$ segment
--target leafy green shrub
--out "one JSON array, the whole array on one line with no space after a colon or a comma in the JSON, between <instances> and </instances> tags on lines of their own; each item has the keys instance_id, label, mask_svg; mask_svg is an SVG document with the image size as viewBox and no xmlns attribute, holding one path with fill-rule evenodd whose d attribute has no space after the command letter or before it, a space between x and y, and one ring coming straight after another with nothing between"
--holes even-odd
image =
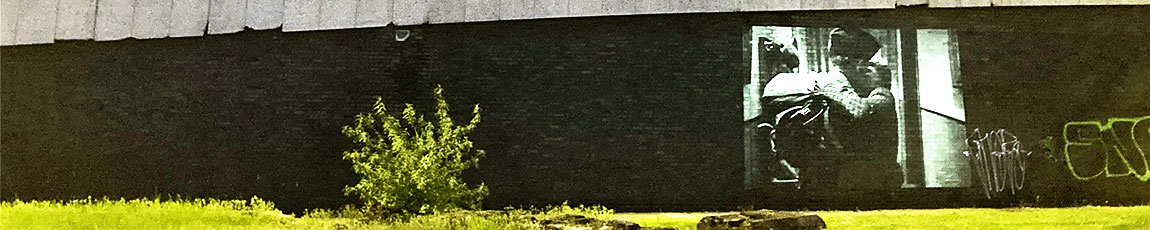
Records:
<instances>
[{"instance_id":1,"label":"leafy green shrub","mask_svg":"<svg viewBox=\"0 0 1150 230\"><path fill-rule=\"evenodd\" d=\"M435 124L425 121L422 116L417 116L412 104L407 104L401 115L406 124L389 114L381 99L377 99L371 112L357 115L354 125L343 127L343 133L355 143L357 148L344 152L344 158L353 162L354 171L363 176L359 183L344 189L348 195L357 195L363 203L365 211L375 219L396 217L405 218L412 214L425 214L463 209L474 209L479 207L481 201L489 192L483 183L473 189L457 177L465 169L476 166L485 151L473 149L472 142L466 137L480 121L479 106L475 105L470 123L464 126L455 126L448 113L448 107L440 86L433 93L438 106L435 115L438 120Z\"/></svg>"}]
</instances>

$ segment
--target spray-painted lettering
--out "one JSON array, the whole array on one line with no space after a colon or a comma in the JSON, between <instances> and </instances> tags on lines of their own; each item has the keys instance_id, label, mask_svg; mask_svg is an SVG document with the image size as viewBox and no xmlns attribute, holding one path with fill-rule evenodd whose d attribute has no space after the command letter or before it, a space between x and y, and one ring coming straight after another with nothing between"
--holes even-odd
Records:
<instances>
[{"instance_id":1,"label":"spray-painted lettering","mask_svg":"<svg viewBox=\"0 0 1150 230\"><path fill-rule=\"evenodd\" d=\"M1069 122L1064 127L1063 134L1065 145L1064 152L1069 170L1074 177L1080 180L1090 180L1102 175L1108 178L1116 177L1131 176L1143 181L1150 181L1150 164L1147 160L1147 153L1150 149L1150 115L1138 118L1111 118L1104 124L1097 121Z\"/></svg>"},{"instance_id":2,"label":"spray-painted lettering","mask_svg":"<svg viewBox=\"0 0 1150 230\"><path fill-rule=\"evenodd\" d=\"M966 141L971 150L963 152L972 159L975 173L979 175L979 181L988 199L1004 191L1008 190L1013 194L1024 187L1026 168L1026 158L1031 152L1023 149L1022 145L1016 136L1002 129L984 133L976 128L973 133Z\"/></svg>"}]
</instances>

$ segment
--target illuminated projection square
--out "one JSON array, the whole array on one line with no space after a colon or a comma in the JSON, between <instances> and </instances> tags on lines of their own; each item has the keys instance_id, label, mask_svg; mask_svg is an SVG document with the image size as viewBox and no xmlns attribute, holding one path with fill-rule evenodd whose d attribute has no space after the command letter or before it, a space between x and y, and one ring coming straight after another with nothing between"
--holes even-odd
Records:
<instances>
[{"instance_id":1,"label":"illuminated projection square","mask_svg":"<svg viewBox=\"0 0 1150 230\"><path fill-rule=\"evenodd\" d=\"M747 38L750 71L744 84L745 189L758 189L779 186L835 188L969 187L971 167L963 152L966 148L965 117L956 37L947 30L924 30L902 31L897 29L782 27L752 27Z\"/></svg>"}]
</instances>

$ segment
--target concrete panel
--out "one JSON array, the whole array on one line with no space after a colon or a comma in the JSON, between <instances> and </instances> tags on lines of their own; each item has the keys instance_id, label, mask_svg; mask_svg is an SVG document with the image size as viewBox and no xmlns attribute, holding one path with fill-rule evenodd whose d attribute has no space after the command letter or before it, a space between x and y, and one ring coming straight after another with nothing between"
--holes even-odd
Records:
<instances>
[{"instance_id":1,"label":"concrete panel","mask_svg":"<svg viewBox=\"0 0 1150 230\"><path fill-rule=\"evenodd\" d=\"M203 36L207 25L209 12L208 5L210 4L209 0L172 0L172 8L170 20L169 37L186 37Z\"/></svg>"},{"instance_id":2,"label":"concrete panel","mask_svg":"<svg viewBox=\"0 0 1150 230\"><path fill-rule=\"evenodd\" d=\"M866 8L879 9L891 9L896 7L896 1L894 0L866 0ZM989 0L983 0L981 1L986 1L986 4L989 5Z\"/></svg>"},{"instance_id":3,"label":"concrete panel","mask_svg":"<svg viewBox=\"0 0 1150 230\"><path fill-rule=\"evenodd\" d=\"M804 10L822 10L837 9L838 4L837 0L801 0L801 8Z\"/></svg>"},{"instance_id":4,"label":"concrete panel","mask_svg":"<svg viewBox=\"0 0 1150 230\"><path fill-rule=\"evenodd\" d=\"M606 1L603 6L603 15L630 15L635 13L638 7L639 2L635 1Z\"/></svg>"},{"instance_id":5,"label":"concrete panel","mask_svg":"<svg viewBox=\"0 0 1150 230\"><path fill-rule=\"evenodd\" d=\"M964 5L969 6L988 7L990 7L992 1L990 0L966 0L966 4L965 2Z\"/></svg>"},{"instance_id":6,"label":"concrete panel","mask_svg":"<svg viewBox=\"0 0 1150 230\"><path fill-rule=\"evenodd\" d=\"M991 5L991 0L931 0L929 4L930 7L948 8L961 7L987 7Z\"/></svg>"},{"instance_id":7,"label":"concrete panel","mask_svg":"<svg viewBox=\"0 0 1150 230\"><path fill-rule=\"evenodd\" d=\"M13 5L14 7L6 9L3 13L8 14L15 14L17 19L12 34L14 37L14 44L41 44L52 43L54 39L56 21L56 1L38 1L37 0L16 2L20 5ZM8 29L5 29L5 34L9 33Z\"/></svg>"},{"instance_id":8,"label":"concrete panel","mask_svg":"<svg viewBox=\"0 0 1150 230\"><path fill-rule=\"evenodd\" d=\"M899 6L904 6L921 5L928 4L928 0L896 0L896 5Z\"/></svg>"},{"instance_id":9,"label":"concrete panel","mask_svg":"<svg viewBox=\"0 0 1150 230\"><path fill-rule=\"evenodd\" d=\"M353 28L355 25L355 21L356 7L358 3L356 0L327 0L320 3L320 29L336 29Z\"/></svg>"},{"instance_id":10,"label":"concrete panel","mask_svg":"<svg viewBox=\"0 0 1150 230\"><path fill-rule=\"evenodd\" d=\"M319 26L320 10L320 3L312 0L285 0L283 31L289 32L294 31L304 31L317 30L321 27Z\"/></svg>"},{"instance_id":11,"label":"concrete panel","mask_svg":"<svg viewBox=\"0 0 1150 230\"><path fill-rule=\"evenodd\" d=\"M209 10L208 34L217 34L232 33L242 31L245 26L246 22L245 16L246 12L246 0L211 0Z\"/></svg>"},{"instance_id":12,"label":"concrete panel","mask_svg":"<svg viewBox=\"0 0 1150 230\"><path fill-rule=\"evenodd\" d=\"M535 5L536 9L535 14L537 18L548 18L563 17L571 14L570 13L568 6L570 0L538 0ZM651 0L643 0L646 1L653 1Z\"/></svg>"},{"instance_id":13,"label":"concrete panel","mask_svg":"<svg viewBox=\"0 0 1150 230\"><path fill-rule=\"evenodd\" d=\"M668 0L668 9L667 13L686 13L697 12L694 5L691 0Z\"/></svg>"},{"instance_id":14,"label":"concrete panel","mask_svg":"<svg viewBox=\"0 0 1150 230\"><path fill-rule=\"evenodd\" d=\"M9 0L5 1L0 1L0 45L16 45L16 26L22 16L21 12L25 2L21 0Z\"/></svg>"},{"instance_id":15,"label":"concrete panel","mask_svg":"<svg viewBox=\"0 0 1150 230\"><path fill-rule=\"evenodd\" d=\"M245 15L245 25L253 29L260 30L265 30L280 27L284 21L284 6L285 0L248 0Z\"/></svg>"},{"instance_id":16,"label":"concrete panel","mask_svg":"<svg viewBox=\"0 0 1150 230\"><path fill-rule=\"evenodd\" d=\"M1057 6L1062 5L1075 5L1079 4L1079 0L1021 0L1017 2L1018 5L1033 6L1053 5Z\"/></svg>"},{"instance_id":17,"label":"concrete panel","mask_svg":"<svg viewBox=\"0 0 1150 230\"><path fill-rule=\"evenodd\" d=\"M992 0L993 5L998 6L1053 6L1076 5L1092 5L1090 0L1039 0ZM1101 4L1114 5L1118 5L1122 4L1122 0L1102 0L1107 2Z\"/></svg>"},{"instance_id":18,"label":"concrete panel","mask_svg":"<svg viewBox=\"0 0 1150 230\"><path fill-rule=\"evenodd\" d=\"M635 4L635 10L634 10L636 14L655 14L667 12L669 11L670 2L663 0L637 0Z\"/></svg>"},{"instance_id":19,"label":"concrete panel","mask_svg":"<svg viewBox=\"0 0 1150 230\"><path fill-rule=\"evenodd\" d=\"M1150 0L1111 0L1116 2L1113 4L1128 5L1150 5Z\"/></svg>"},{"instance_id":20,"label":"concrete panel","mask_svg":"<svg viewBox=\"0 0 1150 230\"><path fill-rule=\"evenodd\" d=\"M767 6L769 10L774 11L789 11L798 10L802 9L801 1L793 0L767 0Z\"/></svg>"},{"instance_id":21,"label":"concrete panel","mask_svg":"<svg viewBox=\"0 0 1150 230\"><path fill-rule=\"evenodd\" d=\"M99 0L97 9L95 29L95 37L97 41L119 40L131 36L131 30L134 11L133 6L134 0Z\"/></svg>"},{"instance_id":22,"label":"concrete panel","mask_svg":"<svg viewBox=\"0 0 1150 230\"><path fill-rule=\"evenodd\" d=\"M169 32L172 4L172 0L136 0L134 10L133 18L132 37L140 39L148 39L163 38L168 36Z\"/></svg>"},{"instance_id":23,"label":"concrete panel","mask_svg":"<svg viewBox=\"0 0 1150 230\"><path fill-rule=\"evenodd\" d=\"M499 19L498 10L498 0L466 0L465 13L466 17L466 21L470 22L487 21L494 21Z\"/></svg>"},{"instance_id":24,"label":"concrete panel","mask_svg":"<svg viewBox=\"0 0 1150 230\"><path fill-rule=\"evenodd\" d=\"M570 12L570 16L596 16L603 15L605 9L605 5L611 0L570 0L568 5Z\"/></svg>"},{"instance_id":25,"label":"concrete panel","mask_svg":"<svg viewBox=\"0 0 1150 230\"><path fill-rule=\"evenodd\" d=\"M769 4L772 2L769 0L742 0L739 7L740 11L746 12L750 12L765 11L770 10Z\"/></svg>"},{"instance_id":26,"label":"concrete panel","mask_svg":"<svg viewBox=\"0 0 1150 230\"><path fill-rule=\"evenodd\" d=\"M738 10L740 4L740 0L713 0L709 1L689 1L689 8L687 12L733 12Z\"/></svg>"},{"instance_id":27,"label":"concrete panel","mask_svg":"<svg viewBox=\"0 0 1150 230\"><path fill-rule=\"evenodd\" d=\"M498 0L499 18L503 20L526 19L535 18L535 2L531 0Z\"/></svg>"},{"instance_id":28,"label":"concrete panel","mask_svg":"<svg viewBox=\"0 0 1150 230\"><path fill-rule=\"evenodd\" d=\"M741 0L719 0L718 3L717 8L725 12L735 12L740 11L741 7Z\"/></svg>"},{"instance_id":29,"label":"concrete panel","mask_svg":"<svg viewBox=\"0 0 1150 230\"><path fill-rule=\"evenodd\" d=\"M359 0L357 6L356 23L356 27L362 28L367 27L382 27L386 26L392 22L392 13L393 5L392 0Z\"/></svg>"},{"instance_id":30,"label":"concrete panel","mask_svg":"<svg viewBox=\"0 0 1150 230\"><path fill-rule=\"evenodd\" d=\"M1016 6L1021 5L1022 1L1023 0L992 0L992 5L997 6Z\"/></svg>"},{"instance_id":31,"label":"concrete panel","mask_svg":"<svg viewBox=\"0 0 1150 230\"><path fill-rule=\"evenodd\" d=\"M619 15L626 11L634 11L633 3L629 4L632 6L629 10L627 7L628 3L622 1L608 0L600 0L598 5L600 6L599 13L591 13L588 15L596 15L594 16L603 15Z\"/></svg>"},{"instance_id":32,"label":"concrete panel","mask_svg":"<svg viewBox=\"0 0 1150 230\"><path fill-rule=\"evenodd\" d=\"M438 24L443 23L455 23L468 21L466 19L465 7L467 2L464 0L438 0L431 2L431 8L428 15L430 23Z\"/></svg>"},{"instance_id":33,"label":"concrete panel","mask_svg":"<svg viewBox=\"0 0 1150 230\"><path fill-rule=\"evenodd\" d=\"M929 7L942 7L946 8L953 7L959 7L962 5L961 2L963 0L930 0L928 3Z\"/></svg>"},{"instance_id":34,"label":"concrete panel","mask_svg":"<svg viewBox=\"0 0 1150 230\"><path fill-rule=\"evenodd\" d=\"M1078 5L1150 5L1150 0L1081 0Z\"/></svg>"},{"instance_id":35,"label":"concrete panel","mask_svg":"<svg viewBox=\"0 0 1150 230\"><path fill-rule=\"evenodd\" d=\"M94 35L96 10L96 0L59 0L57 7L57 21L55 31L55 39L62 40L93 39Z\"/></svg>"},{"instance_id":36,"label":"concrete panel","mask_svg":"<svg viewBox=\"0 0 1150 230\"><path fill-rule=\"evenodd\" d=\"M836 0L834 4L835 9L862 9L866 8L867 3L866 1L868 0Z\"/></svg>"},{"instance_id":37,"label":"concrete panel","mask_svg":"<svg viewBox=\"0 0 1150 230\"><path fill-rule=\"evenodd\" d=\"M434 0L394 0L393 7L394 24L398 26L426 24L428 21L428 13L430 9L430 5L429 1L436 1Z\"/></svg>"}]
</instances>

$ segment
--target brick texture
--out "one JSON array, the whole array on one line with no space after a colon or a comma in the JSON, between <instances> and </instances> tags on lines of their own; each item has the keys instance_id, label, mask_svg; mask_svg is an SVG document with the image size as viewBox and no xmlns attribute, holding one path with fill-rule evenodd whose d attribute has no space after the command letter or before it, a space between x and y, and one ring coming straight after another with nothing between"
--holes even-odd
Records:
<instances>
[{"instance_id":1,"label":"brick texture","mask_svg":"<svg viewBox=\"0 0 1150 230\"><path fill-rule=\"evenodd\" d=\"M908 189L884 191L743 191L742 89L749 71L742 38L752 25L834 26L846 21L876 27L939 27L959 30L968 117L967 127L1007 128L1032 143L1043 137L1060 135L1064 121L1147 114L1147 100L1120 100L1097 106L1094 102L1112 95L1113 86L1143 76L1128 70L1147 61L1146 24L1132 19L1148 11L1143 7L931 10L914 8L882 11L856 11L635 16L411 26L412 36L404 42L394 41L394 27L294 33L259 31L193 38L111 42L67 41L51 45L3 47L2 71L3 121L3 199L62 199L101 195L135 197L163 194L224 198L245 198L255 195L275 201L281 209L332 208L355 200L342 195L341 188L357 180L340 153L350 146L338 130L368 108L378 95L396 112L410 102L423 112L431 109L431 89L442 84L459 122L469 118L470 105L480 104L484 120L473 136L476 146L489 152L478 168L464 173L466 181L487 183L492 192L485 202L487 208L561 203L601 204L621 210L729 210L753 200L772 208L857 208L1003 205L1055 196L1047 205L1061 205L1085 200L1146 203L1148 183L1121 179L1080 182L1070 178L1063 163L1048 159L1036 160L1028 193L1003 200L985 200L976 188L941 190ZM1083 25L1077 18L1086 15L1111 15Z\"/></svg>"}]
</instances>

